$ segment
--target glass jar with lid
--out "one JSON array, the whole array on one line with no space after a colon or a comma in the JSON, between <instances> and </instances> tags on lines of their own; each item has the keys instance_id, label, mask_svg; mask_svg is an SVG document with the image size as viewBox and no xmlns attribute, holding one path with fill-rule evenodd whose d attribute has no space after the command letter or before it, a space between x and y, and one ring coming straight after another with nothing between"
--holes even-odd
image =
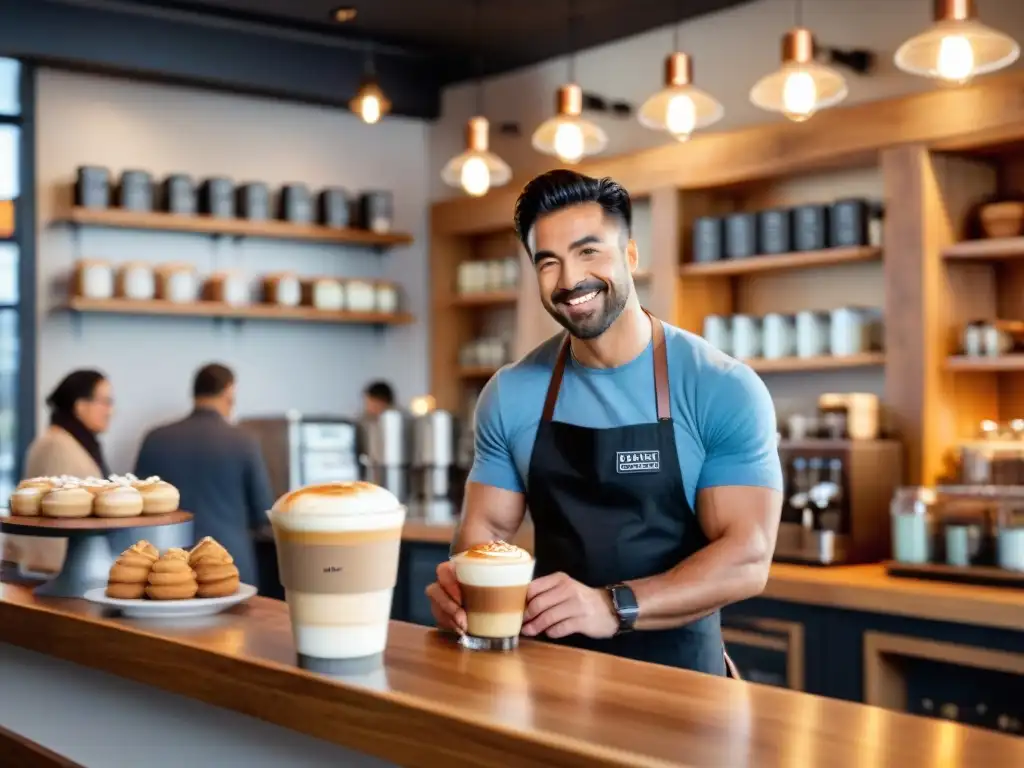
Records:
<instances>
[{"instance_id":1,"label":"glass jar with lid","mask_svg":"<svg viewBox=\"0 0 1024 768\"><path fill-rule=\"evenodd\" d=\"M932 561L936 524L935 508L936 496L934 489L922 487L903 487L896 490L890 505L893 557L898 562L912 564L925 564Z\"/></svg>"}]
</instances>

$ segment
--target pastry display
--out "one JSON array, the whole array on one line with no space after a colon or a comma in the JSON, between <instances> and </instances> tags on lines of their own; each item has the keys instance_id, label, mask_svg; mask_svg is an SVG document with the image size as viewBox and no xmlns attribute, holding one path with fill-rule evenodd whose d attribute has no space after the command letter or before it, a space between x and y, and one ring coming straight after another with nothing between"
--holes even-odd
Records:
<instances>
[{"instance_id":1,"label":"pastry display","mask_svg":"<svg viewBox=\"0 0 1024 768\"><path fill-rule=\"evenodd\" d=\"M159 557L158 550L146 540L141 540L122 553L111 567L106 592L107 597L122 599L139 599L144 597L148 583L151 569Z\"/></svg>"},{"instance_id":2,"label":"pastry display","mask_svg":"<svg viewBox=\"0 0 1024 768\"><path fill-rule=\"evenodd\" d=\"M241 586L238 570L230 553L212 537L206 537L189 551L173 547L162 554L148 541L142 540L123 552L111 568L106 593L107 597L123 599L146 599L164 601L227 597L236 594Z\"/></svg>"},{"instance_id":3,"label":"pastry display","mask_svg":"<svg viewBox=\"0 0 1024 768\"><path fill-rule=\"evenodd\" d=\"M107 479L94 477L83 478L67 476L30 478L21 481L9 499L9 508L12 515L29 517L40 516L55 518L73 519L94 516L102 518L121 518L172 513L178 509L180 494L176 487L157 476L140 479L132 474L122 476L112 475Z\"/></svg>"},{"instance_id":4,"label":"pastry display","mask_svg":"<svg viewBox=\"0 0 1024 768\"><path fill-rule=\"evenodd\" d=\"M109 487L102 488L95 494L92 509L96 517L113 518L132 517L142 515L144 507L143 494L137 489L131 486L110 485Z\"/></svg>"},{"instance_id":5,"label":"pastry display","mask_svg":"<svg viewBox=\"0 0 1024 768\"><path fill-rule=\"evenodd\" d=\"M196 575L189 564L189 553L179 548L171 548L154 563L148 575L148 585L145 589L145 595L153 600L181 600L194 598L198 590Z\"/></svg>"},{"instance_id":6,"label":"pastry display","mask_svg":"<svg viewBox=\"0 0 1024 768\"><path fill-rule=\"evenodd\" d=\"M176 487L158 478L151 478L145 482L135 486L141 494L143 502L142 514L147 515L163 514L177 511L180 500L180 493Z\"/></svg>"},{"instance_id":7,"label":"pastry display","mask_svg":"<svg viewBox=\"0 0 1024 768\"><path fill-rule=\"evenodd\" d=\"M46 517L68 519L88 517L92 515L94 498L93 494L83 486L74 484L70 484L50 489L42 498L40 506L41 514Z\"/></svg>"},{"instance_id":8,"label":"pastry display","mask_svg":"<svg viewBox=\"0 0 1024 768\"><path fill-rule=\"evenodd\" d=\"M204 598L227 597L238 591L240 584L239 572L229 552L211 537L205 537L190 553L189 562L196 575L198 586L197 597Z\"/></svg>"},{"instance_id":9,"label":"pastry display","mask_svg":"<svg viewBox=\"0 0 1024 768\"><path fill-rule=\"evenodd\" d=\"M18 516L38 516L40 513L42 497L55 486L50 478L33 478L21 481L12 494L9 503L10 513Z\"/></svg>"}]
</instances>

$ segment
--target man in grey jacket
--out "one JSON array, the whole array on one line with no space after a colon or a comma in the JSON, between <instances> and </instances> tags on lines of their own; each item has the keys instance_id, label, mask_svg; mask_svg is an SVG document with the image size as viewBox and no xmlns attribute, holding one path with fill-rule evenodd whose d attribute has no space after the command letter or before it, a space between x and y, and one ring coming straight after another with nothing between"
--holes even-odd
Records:
<instances>
[{"instance_id":1,"label":"man in grey jacket","mask_svg":"<svg viewBox=\"0 0 1024 768\"><path fill-rule=\"evenodd\" d=\"M214 363L202 367L195 376L193 387L194 408L191 414L179 421L153 429L143 440L134 472L140 478L157 475L176 486L181 492L180 508L193 513L196 539L213 536L233 555L243 583L256 585L258 572L252 532L266 525L266 512L274 502L262 454L256 440L229 423L235 405L235 376L228 367Z\"/></svg>"}]
</instances>

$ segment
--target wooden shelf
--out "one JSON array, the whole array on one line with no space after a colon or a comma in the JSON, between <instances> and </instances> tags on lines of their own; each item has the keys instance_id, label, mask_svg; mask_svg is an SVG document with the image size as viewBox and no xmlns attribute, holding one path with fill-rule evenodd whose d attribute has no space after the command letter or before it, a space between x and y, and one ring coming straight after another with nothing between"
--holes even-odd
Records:
<instances>
[{"instance_id":1,"label":"wooden shelf","mask_svg":"<svg viewBox=\"0 0 1024 768\"><path fill-rule=\"evenodd\" d=\"M498 372L499 368L490 366L461 366L458 370L458 376L463 379L476 379L489 378Z\"/></svg>"},{"instance_id":2,"label":"wooden shelf","mask_svg":"<svg viewBox=\"0 0 1024 768\"><path fill-rule=\"evenodd\" d=\"M839 248L775 255L761 255L740 259L732 259L710 262L685 264L680 267L681 276L731 276L776 271L790 270L855 262L875 261L882 259L882 250L877 247L866 247Z\"/></svg>"},{"instance_id":3,"label":"wooden shelf","mask_svg":"<svg viewBox=\"0 0 1024 768\"><path fill-rule=\"evenodd\" d=\"M309 224L298 224L274 220L255 221L205 216L188 216L159 212L140 212L117 209L97 209L74 207L57 221L86 226L204 234L344 244L383 248L412 243L411 235L401 233L380 234L360 229L341 229Z\"/></svg>"},{"instance_id":4,"label":"wooden shelf","mask_svg":"<svg viewBox=\"0 0 1024 768\"><path fill-rule=\"evenodd\" d=\"M839 370L862 367L880 366L885 364L885 354L880 352L839 357L829 356L810 358L749 359L743 361L756 371L763 373Z\"/></svg>"},{"instance_id":5,"label":"wooden shelf","mask_svg":"<svg viewBox=\"0 0 1024 768\"><path fill-rule=\"evenodd\" d=\"M1011 354L995 357L951 356L946 359L945 366L946 370L968 372L977 372L1024 371L1024 354Z\"/></svg>"},{"instance_id":6,"label":"wooden shelf","mask_svg":"<svg viewBox=\"0 0 1024 768\"><path fill-rule=\"evenodd\" d=\"M320 310L309 307L283 307L260 304L241 306L231 306L217 302L205 301L183 304L160 300L141 301L122 299L99 300L74 297L69 300L67 307L71 311L81 313L112 314L147 316L206 317L244 320L249 319L306 322L387 325L403 325L412 322L412 316L406 313L354 312Z\"/></svg>"},{"instance_id":7,"label":"wooden shelf","mask_svg":"<svg viewBox=\"0 0 1024 768\"><path fill-rule=\"evenodd\" d=\"M951 260L996 260L1024 258L1024 237L1016 237L1014 238L997 238L966 241L955 244L946 249L943 253L944 258Z\"/></svg>"},{"instance_id":8,"label":"wooden shelf","mask_svg":"<svg viewBox=\"0 0 1024 768\"><path fill-rule=\"evenodd\" d=\"M482 292L456 295L452 302L453 306L466 307L499 306L515 304L518 300L518 289L510 289L510 290Z\"/></svg>"}]
</instances>

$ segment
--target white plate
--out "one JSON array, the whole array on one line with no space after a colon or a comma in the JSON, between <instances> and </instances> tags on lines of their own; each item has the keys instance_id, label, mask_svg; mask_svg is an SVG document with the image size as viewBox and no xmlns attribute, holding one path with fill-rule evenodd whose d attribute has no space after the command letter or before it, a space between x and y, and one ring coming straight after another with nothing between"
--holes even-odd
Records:
<instances>
[{"instance_id":1,"label":"white plate","mask_svg":"<svg viewBox=\"0 0 1024 768\"><path fill-rule=\"evenodd\" d=\"M219 613L248 600L257 594L257 587L245 584L241 584L236 594L224 597L178 600L119 599L106 596L105 587L89 590L84 595L85 600L119 610L125 617L138 618L179 618L209 616Z\"/></svg>"}]
</instances>

